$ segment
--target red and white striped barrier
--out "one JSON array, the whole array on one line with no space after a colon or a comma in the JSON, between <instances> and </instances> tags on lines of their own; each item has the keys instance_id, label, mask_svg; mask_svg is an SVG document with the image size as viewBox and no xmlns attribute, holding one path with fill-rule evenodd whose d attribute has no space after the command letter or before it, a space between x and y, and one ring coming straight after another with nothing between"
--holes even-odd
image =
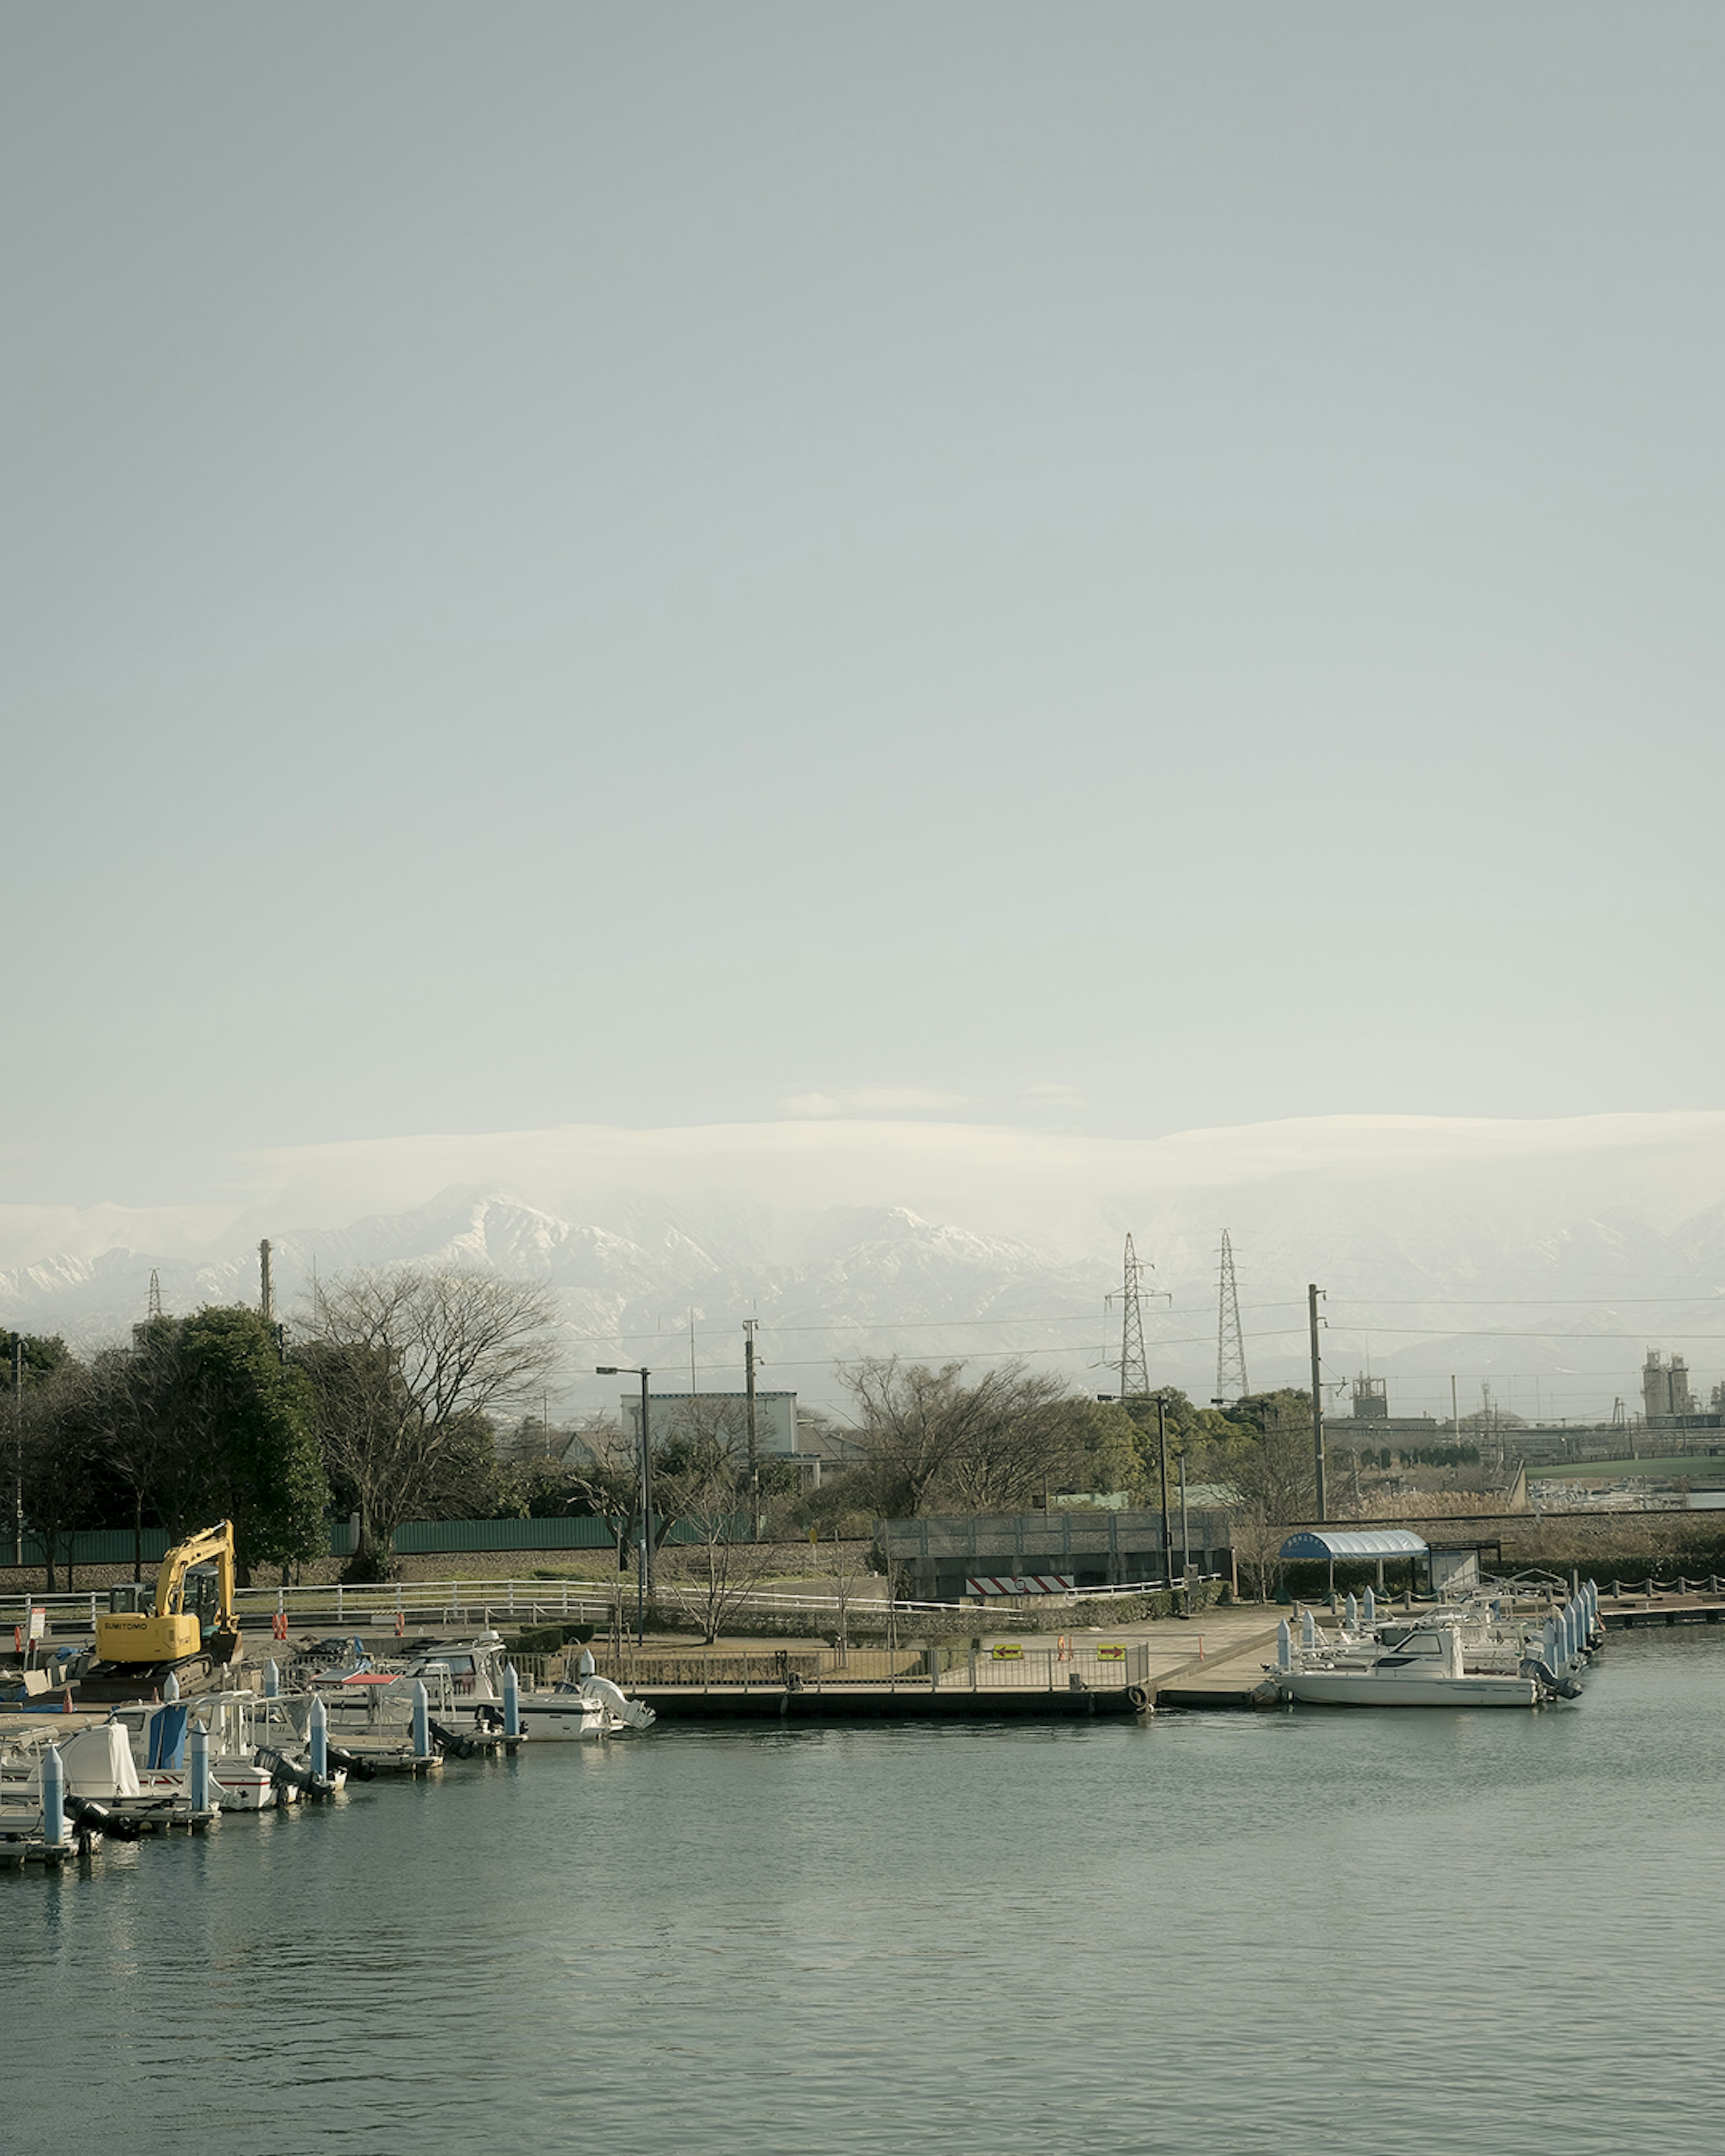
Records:
<instances>
[{"instance_id":1,"label":"red and white striped barrier","mask_svg":"<svg viewBox=\"0 0 1725 2156\"><path fill-rule=\"evenodd\" d=\"M983 1596L1018 1596L1038 1594L1067 1594L1076 1590L1076 1575L1011 1575L1003 1576L967 1577L966 1593Z\"/></svg>"}]
</instances>

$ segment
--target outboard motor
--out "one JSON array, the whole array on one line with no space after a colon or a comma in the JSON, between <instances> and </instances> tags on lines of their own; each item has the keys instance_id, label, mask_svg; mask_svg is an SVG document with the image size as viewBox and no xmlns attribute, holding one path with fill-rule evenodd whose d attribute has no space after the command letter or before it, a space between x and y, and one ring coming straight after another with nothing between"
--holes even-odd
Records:
<instances>
[{"instance_id":1,"label":"outboard motor","mask_svg":"<svg viewBox=\"0 0 1725 2156\"><path fill-rule=\"evenodd\" d=\"M134 1842L139 1840L141 1830L138 1821L116 1815L99 1801L68 1795L64 1799L64 1810L81 1837L94 1834L118 1841Z\"/></svg>"},{"instance_id":2,"label":"outboard motor","mask_svg":"<svg viewBox=\"0 0 1725 2156\"><path fill-rule=\"evenodd\" d=\"M467 1760L474 1756L476 1748L472 1739L434 1719L429 1723L430 1734L439 1752L445 1755Z\"/></svg>"},{"instance_id":3,"label":"outboard motor","mask_svg":"<svg viewBox=\"0 0 1725 2156\"><path fill-rule=\"evenodd\" d=\"M1568 1676L1559 1676L1544 1660L1531 1656L1522 1660L1517 1674L1533 1678L1539 1686L1543 1698L1575 1700L1582 1696L1582 1686L1574 1677Z\"/></svg>"},{"instance_id":4,"label":"outboard motor","mask_svg":"<svg viewBox=\"0 0 1725 2156\"><path fill-rule=\"evenodd\" d=\"M629 1726L643 1730L652 1726L657 1718L655 1711L643 1702L629 1699L611 1680L592 1675L582 1680L580 1689L583 1695L603 1703L614 1712Z\"/></svg>"},{"instance_id":5,"label":"outboard motor","mask_svg":"<svg viewBox=\"0 0 1725 2156\"><path fill-rule=\"evenodd\" d=\"M259 1747L255 1754L255 1763L269 1770L273 1784L277 1789L291 1788L313 1798L331 1797L335 1793L335 1784L331 1779L294 1762L273 1748Z\"/></svg>"},{"instance_id":6,"label":"outboard motor","mask_svg":"<svg viewBox=\"0 0 1725 2156\"><path fill-rule=\"evenodd\" d=\"M331 1743L327 1746L326 1757L331 1766L343 1768L351 1780L368 1781L376 1778L377 1769L373 1761Z\"/></svg>"}]
</instances>

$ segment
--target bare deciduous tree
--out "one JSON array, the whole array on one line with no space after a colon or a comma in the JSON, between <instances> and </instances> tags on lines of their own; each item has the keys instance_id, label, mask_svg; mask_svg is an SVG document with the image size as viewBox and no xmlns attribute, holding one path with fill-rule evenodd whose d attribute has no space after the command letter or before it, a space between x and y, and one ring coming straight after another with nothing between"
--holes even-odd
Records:
<instances>
[{"instance_id":1,"label":"bare deciduous tree","mask_svg":"<svg viewBox=\"0 0 1725 2156\"><path fill-rule=\"evenodd\" d=\"M305 1322L299 1356L317 1389L319 1430L332 1477L352 1495L361 1518L358 1543L347 1570L351 1578L387 1578L393 1573L393 1531L404 1518L448 1515L466 1507L495 1463L488 1414L518 1402L538 1387L556 1360L554 1305L543 1288L476 1272L405 1269L357 1273L321 1290Z\"/></svg>"},{"instance_id":2,"label":"bare deciduous tree","mask_svg":"<svg viewBox=\"0 0 1725 2156\"><path fill-rule=\"evenodd\" d=\"M17 1404L14 1431L23 1519L44 1547L47 1592L56 1590L56 1568L63 1537L65 1543L65 1580L68 1591L73 1587L72 1535L85 1519L95 1458L89 1414L90 1388L88 1370L69 1359L40 1382L25 1388Z\"/></svg>"},{"instance_id":3,"label":"bare deciduous tree","mask_svg":"<svg viewBox=\"0 0 1725 2156\"><path fill-rule=\"evenodd\" d=\"M1224 1478L1233 1496L1227 1507L1235 1554L1255 1572L1260 1600L1271 1594L1282 1543L1291 1528L1311 1515L1315 1496L1315 1471L1308 1395L1291 1391L1249 1397L1235 1410L1243 1434L1216 1471Z\"/></svg>"},{"instance_id":4,"label":"bare deciduous tree","mask_svg":"<svg viewBox=\"0 0 1725 2156\"><path fill-rule=\"evenodd\" d=\"M655 1508L662 1536L674 1522L684 1531L677 1549L667 1552L660 1567L658 1594L696 1620L707 1645L718 1639L726 1622L758 1586L773 1563L773 1548L753 1539L747 1466L723 1442L684 1437L655 1471Z\"/></svg>"},{"instance_id":5,"label":"bare deciduous tree","mask_svg":"<svg viewBox=\"0 0 1725 2156\"><path fill-rule=\"evenodd\" d=\"M1049 1490L1095 1486L1087 1478L1106 1430L1092 1403L1069 1394L1062 1380L1010 1361L988 1371L972 1384L963 1382L963 1363L951 1363L937 1369L887 1358L865 1359L840 1372L855 1404L862 1462L856 1474L882 1514L912 1517L937 1500L966 1512L1017 1510Z\"/></svg>"}]
</instances>

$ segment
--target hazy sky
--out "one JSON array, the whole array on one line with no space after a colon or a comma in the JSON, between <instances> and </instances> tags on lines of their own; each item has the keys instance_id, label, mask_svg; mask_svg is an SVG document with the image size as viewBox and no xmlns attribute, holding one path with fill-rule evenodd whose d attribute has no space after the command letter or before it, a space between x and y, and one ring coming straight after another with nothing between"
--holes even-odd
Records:
<instances>
[{"instance_id":1,"label":"hazy sky","mask_svg":"<svg viewBox=\"0 0 1725 2156\"><path fill-rule=\"evenodd\" d=\"M1522 1116L1720 1105L1722 228L1725 15L1716 4L721 4L42 7L0 13L0 203L3 217L8 1190L29 1204L186 1199L228 1152L436 1132L931 1111L1121 1137L1337 1110Z\"/></svg>"}]
</instances>

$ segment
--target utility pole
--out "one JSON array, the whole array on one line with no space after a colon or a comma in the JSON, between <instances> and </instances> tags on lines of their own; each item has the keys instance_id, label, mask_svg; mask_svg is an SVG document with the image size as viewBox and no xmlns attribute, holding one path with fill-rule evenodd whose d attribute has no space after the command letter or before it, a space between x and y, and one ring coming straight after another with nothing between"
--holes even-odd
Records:
<instances>
[{"instance_id":1,"label":"utility pole","mask_svg":"<svg viewBox=\"0 0 1725 2156\"><path fill-rule=\"evenodd\" d=\"M23 1336L15 1336L12 1355L14 1414L14 1565L21 1568L23 1563L23 1384L24 1353Z\"/></svg>"},{"instance_id":2,"label":"utility pole","mask_svg":"<svg viewBox=\"0 0 1725 2156\"><path fill-rule=\"evenodd\" d=\"M638 1645L644 1645L644 1604L654 1586L655 1565L649 1394L649 1368L634 1366L595 1366L596 1375L637 1374L640 1382L640 1440L639 1486L642 1526L639 1559L637 1568L637 1623Z\"/></svg>"},{"instance_id":3,"label":"utility pole","mask_svg":"<svg viewBox=\"0 0 1725 2156\"><path fill-rule=\"evenodd\" d=\"M265 1323L273 1325L275 1319L275 1306L271 1262L271 1243L265 1238L259 1245L260 1291L259 1311Z\"/></svg>"},{"instance_id":4,"label":"utility pole","mask_svg":"<svg viewBox=\"0 0 1725 2156\"><path fill-rule=\"evenodd\" d=\"M644 1528L643 1562L638 1577L638 1598L643 1588L648 1594L654 1594L656 1589L649 1395L649 1369L640 1368L641 1480ZM644 1644L644 1612L638 1609L638 1644Z\"/></svg>"},{"instance_id":5,"label":"utility pole","mask_svg":"<svg viewBox=\"0 0 1725 2156\"><path fill-rule=\"evenodd\" d=\"M756 1389L756 1358L755 1332L758 1320L753 1317L744 1319L747 1436L747 1455L751 1506L751 1532L752 1539L759 1540L759 1479Z\"/></svg>"},{"instance_id":6,"label":"utility pole","mask_svg":"<svg viewBox=\"0 0 1725 2156\"><path fill-rule=\"evenodd\" d=\"M1166 1393L1159 1392L1156 1398L1159 1461L1163 1549L1166 1584L1172 1588L1172 1543L1168 1484L1166 1419Z\"/></svg>"},{"instance_id":7,"label":"utility pole","mask_svg":"<svg viewBox=\"0 0 1725 2156\"><path fill-rule=\"evenodd\" d=\"M1183 1447L1176 1454L1182 1542L1183 1577L1189 1581L1191 1569L1189 1531L1187 1496L1185 1450Z\"/></svg>"},{"instance_id":8,"label":"utility pole","mask_svg":"<svg viewBox=\"0 0 1725 2156\"><path fill-rule=\"evenodd\" d=\"M1308 1284L1308 1312L1315 1476L1316 1514L1318 1525L1327 1522L1325 1445L1319 1337L1318 1302L1321 1291L1316 1284Z\"/></svg>"},{"instance_id":9,"label":"utility pole","mask_svg":"<svg viewBox=\"0 0 1725 2156\"><path fill-rule=\"evenodd\" d=\"M1219 1264L1217 1372L1217 1396L1222 1404L1244 1398L1250 1393L1238 1301L1235 1262L1229 1231L1222 1232Z\"/></svg>"}]
</instances>

